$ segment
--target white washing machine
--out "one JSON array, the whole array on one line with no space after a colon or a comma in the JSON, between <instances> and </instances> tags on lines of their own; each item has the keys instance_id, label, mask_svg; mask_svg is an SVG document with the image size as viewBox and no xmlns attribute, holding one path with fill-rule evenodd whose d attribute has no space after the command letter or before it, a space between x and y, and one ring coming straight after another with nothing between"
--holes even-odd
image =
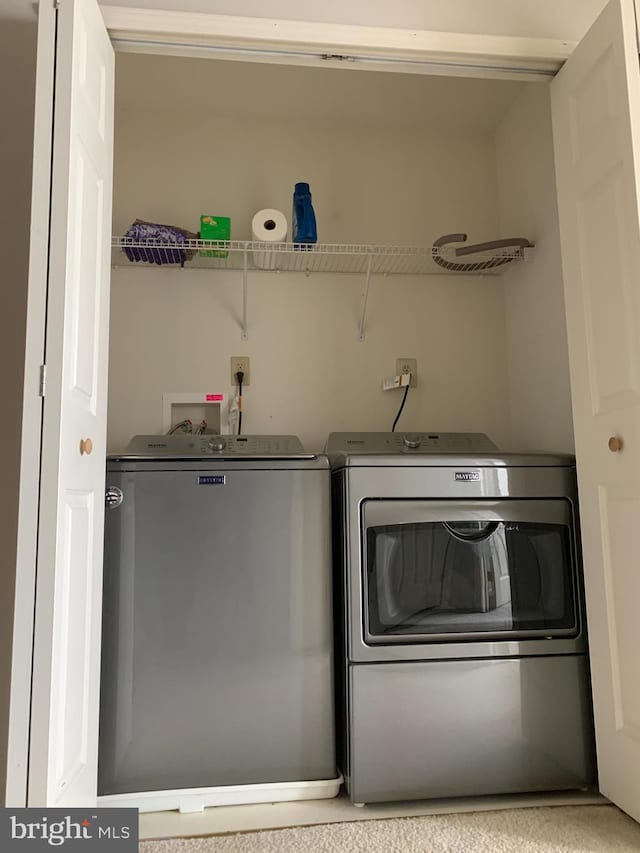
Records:
<instances>
[{"instance_id":1,"label":"white washing machine","mask_svg":"<svg viewBox=\"0 0 640 853\"><path fill-rule=\"evenodd\" d=\"M333 470L334 530L339 676L340 763L352 801L357 803L587 788L595 784L595 755L580 561L575 466L571 455L500 453L485 435L472 434L333 433L326 444Z\"/></svg>"}]
</instances>

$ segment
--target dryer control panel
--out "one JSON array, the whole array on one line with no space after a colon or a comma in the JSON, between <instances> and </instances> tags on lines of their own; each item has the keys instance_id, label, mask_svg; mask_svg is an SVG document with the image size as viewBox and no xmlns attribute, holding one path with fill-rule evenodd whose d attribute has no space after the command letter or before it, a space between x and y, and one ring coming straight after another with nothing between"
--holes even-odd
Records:
<instances>
[{"instance_id":1,"label":"dryer control panel","mask_svg":"<svg viewBox=\"0 0 640 853\"><path fill-rule=\"evenodd\" d=\"M483 433L452 433L418 432L392 433L363 432L361 433L333 433L329 435L326 449L327 453L367 454L389 453L465 453L476 452L480 453L498 451L498 447Z\"/></svg>"}]
</instances>

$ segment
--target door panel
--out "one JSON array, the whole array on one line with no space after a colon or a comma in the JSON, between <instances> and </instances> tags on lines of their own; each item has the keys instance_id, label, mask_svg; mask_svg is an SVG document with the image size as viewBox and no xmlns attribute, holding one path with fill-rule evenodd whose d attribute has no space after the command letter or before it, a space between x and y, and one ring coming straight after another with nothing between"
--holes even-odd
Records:
<instances>
[{"instance_id":1,"label":"door panel","mask_svg":"<svg viewBox=\"0 0 640 853\"><path fill-rule=\"evenodd\" d=\"M54 742L59 745L56 758L55 779L59 787L68 787L87 764L88 756L89 710L82 693L74 686L77 680L86 681L90 675L91 650L88 644L91 635L86 632L86 613L90 611L92 591L91 542L93 529L94 501L91 493L68 491L64 496L64 539L75 546L69 548L60 574L56 607L60 614L62 643L66 651L55 660L53 682L60 691L60 702L64 704L55 715L57 729L52 733Z\"/></svg>"},{"instance_id":2,"label":"door panel","mask_svg":"<svg viewBox=\"0 0 640 853\"><path fill-rule=\"evenodd\" d=\"M593 181L594 162L579 177L585 188L584 198L578 203L581 266L584 271L584 308L587 352L591 371L590 385L592 414L597 415L637 404L640 399L638 376L639 356L637 330L640 326L633 290L636 285L627 253L627 226L625 220L626 177L623 162L601 163L597 179ZM602 292L603 281L607 283L606 292Z\"/></svg>"},{"instance_id":3,"label":"door panel","mask_svg":"<svg viewBox=\"0 0 640 853\"><path fill-rule=\"evenodd\" d=\"M636 652L640 644L640 621L637 617L639 585L634 534L640 524L640 211L638 201L638 153L640 149L640 80L633 0L612 0L552 83L552 109L577 462L600 786L603 793L640 821L640 663ZM609 438L622 437L622 450L609 449Z\"/></svg>"},{"instance_id":4,"label":"door panel","mask_svg":"<svg viewBox=\"0 0 640 853\"><path fill-rule=\"evenodd\" d=\"M350 714L350 765L349 794L355 803L516 793L581 788L595 783L594 753L588 689L588 667L585 655L547 656L520 659L463 661L455 660L349 666Z\"/></svg>"},{"instance_id":5,"label":"door panel","mask_svg":"<svg viewBox=\"0 0 640 853\"><path fill-rule=\"evenodd\" d=\"M96 303L96 293L94 288L88 288L83 284L88 280L96 280L99 276L100 265L99 232L102 228L103 192L103 182L96 173L85 150L80 150L78 154L75 194L77 198L82 199L82 210L78 220L78 231L82 228L82 223L92 223L93 226L78 234L75 242L72 263L69 298L72 316L72 332L70 338L71 384L68 391L79 399L75 400L80 407L86 407L91 414L96 415L97 373L100 340L98 336L85 336L81 330L95 327Z\"/></svg>"},{"instance_id":6,"label":"door panel","mask_svg":"<svg viewBox=\"0 0 640 853\"><path fill-rule=\"evenodd\" d=\"M51 215L46 338L47 384L43 415L40 515L37 570L28 805L32 806L81 805L96 803L104 476L106 448L106 387L109 293L109 256L112 192L114 55L96 0L63 0L57 13L55 102L52 165Z\"/></svg>"},{"instance_id":7,"label":"door panel","mask_svg":"<svg viewBox=\"0 0 640 853\"><path fill-rule=\"evenodd\" d=\"M611 654L614 693L613 697L616 726L620 733L628 736L640 744L640 680L635 657L625 653L625 649L634 647L637 642L638 604L640 600L640 574L637 570L637 552L626 547L625 542L629 531L640 517L640 502L635 489L628 490L623 487L611 488L601 487L599 491L604 545L604 581L605 585L607 618L610 624Z\"/></svg>"}]
</instances>

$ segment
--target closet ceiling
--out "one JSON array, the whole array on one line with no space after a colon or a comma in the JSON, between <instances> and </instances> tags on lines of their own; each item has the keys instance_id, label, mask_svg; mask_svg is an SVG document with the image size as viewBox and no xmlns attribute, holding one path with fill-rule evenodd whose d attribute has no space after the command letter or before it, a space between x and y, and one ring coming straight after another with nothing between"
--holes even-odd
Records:
<instances>
[{"instance_id":1,"label":"closet ceiling","mask_svg":"<svg viewBox=\"0 0 640 853\"><path fill-rule=\"evenodd\" d=\"M300 67L251 62L118 53L116 64L116 102L119 109L156 112L175 117L215 113L223 116L248 114L253 117L320 122L394 126L407 130L437 129L441 132L492 132L524 85L546 85L542 83L526 84L510 81L420 75L337 68Z\"/></svg>"}]
</instances>

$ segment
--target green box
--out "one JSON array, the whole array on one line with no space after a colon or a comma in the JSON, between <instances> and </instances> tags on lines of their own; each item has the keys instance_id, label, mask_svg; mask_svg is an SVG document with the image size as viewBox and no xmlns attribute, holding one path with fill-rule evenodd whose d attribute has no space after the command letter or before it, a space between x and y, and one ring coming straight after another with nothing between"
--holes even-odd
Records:
<instances>
[{"instance_id":1,"label":"green box","mask_svg":"<svg viewBox=\"0 0 640 853\"><path fill-rule=\"evenodd\" d=\"M225 217L209 215L201 215L200 220L200 239L205 240L226 241L230 240L231 232L231 221L229 217ZM220 250L199 250L200 256L223 258L228 257L228 252Z\"/></svg>"}]
</instances>

